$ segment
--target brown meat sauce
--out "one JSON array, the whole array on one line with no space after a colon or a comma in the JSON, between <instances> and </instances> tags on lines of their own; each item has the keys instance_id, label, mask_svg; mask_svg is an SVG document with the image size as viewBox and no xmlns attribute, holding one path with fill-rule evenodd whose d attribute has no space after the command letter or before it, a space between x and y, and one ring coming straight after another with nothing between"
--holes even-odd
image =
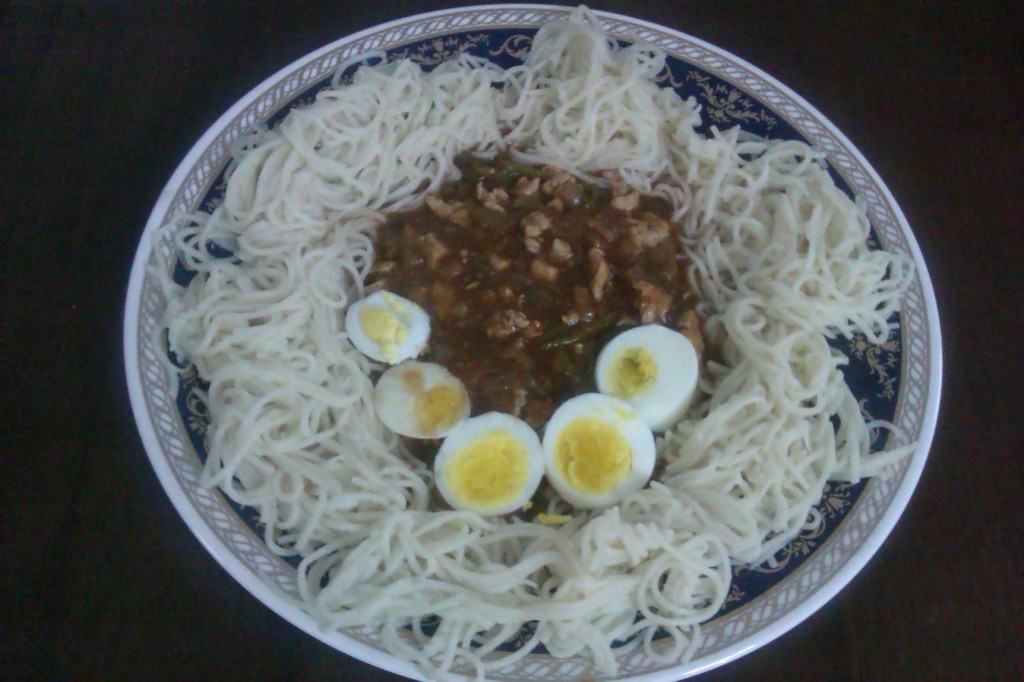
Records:
<instances>
[{"instance_id":1,"label":"brown meat sauce","mask_svg":"<svg viewBox=\"0 0 1024 682\"><path fill-rule=\"evenodd\" d=\"M669 219L670 207L663 199L641 196L613 181L611 190L586 183L557 168L523 166L502 155L490 161L465 154L456 159L462 178L448 182L419 208L391 215L376 237L377 258L369 279L372 289L383 288L419 303L431 316L432 331L428 347L422 358L445 366L465 383L476 415L493 410L514 414L539 429L559 404L571 397L595 389L594 368L599 350L616 334L635 325L657 323L681 330L700 346L700 324L694 312L696 297L687 284L685 255Z\"/></svg>"}]
</instances>

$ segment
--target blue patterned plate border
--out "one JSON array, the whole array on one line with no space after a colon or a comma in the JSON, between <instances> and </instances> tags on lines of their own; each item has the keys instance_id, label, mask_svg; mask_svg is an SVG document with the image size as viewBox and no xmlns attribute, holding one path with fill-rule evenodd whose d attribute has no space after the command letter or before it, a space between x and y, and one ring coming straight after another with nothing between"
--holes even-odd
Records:
<instances>
[{"instance_id":1,"label":"blue patterned plate border","mask_svg":"<svg viewBox=\"0 0 1024 682\"><path fill-rule=\"evenodd\" d=\"M889 480L830 484L818 508L823 523L806 531L778 553L772 566L736 567L728 600L716 618L705 625L705 641L691 662L680 667L657 664L635 650L622 657L619 676L609 677L593 672L583 659L558 660L539 652L495 675L493 679L574 679L583 674L599 679L678 679L720 665L779 636L819 608L861 568L891 529L916 485L934 429L941 373L941 345L933 291L913 235L894 200L872 169L845 137L797 95L747 63L692 37L628 17L599 13L609 33L624 43L637 38L660 45L670 56L659 83L701 103L704 130L739 125L749 132L776 139L801 139L826 149L832 175L845 192L865 199L871 220L873 246L911 255L919 273L906 297L898 329L878 347L859 337L834 343L851 359L845 374L866 415L896 422L901 433L888 439L890 446L917 440L919 449ZM418 679L412 666L385 653L371 628L355 628L326 634L267 585L294 595L294 564L269 553L253 513L198 485L208 416L196 390L201 386L192 372L170 387L161 376L153 332L165 303L152 277L146 275L153 230L176 212L210 208L221 201L228 143L255 122L274 124L293 107L311 101L344 59L371 50L386 49L389 59L410 58L428 68L464 52L486 57L506 67L522 60L539 25L568 12L565 7L503 5L437 12L385 24L336 42L283 69L247 95L210 128L178 168L153 211L137 253L126 303L125 356L133 408L150 459L171 500L198 538L240 583L288 620L335 647L378 666ZM885 446L887 435L879 433L872 447ZM155 245L168 256L169 244Z\"/></svg>"}]
</instances>

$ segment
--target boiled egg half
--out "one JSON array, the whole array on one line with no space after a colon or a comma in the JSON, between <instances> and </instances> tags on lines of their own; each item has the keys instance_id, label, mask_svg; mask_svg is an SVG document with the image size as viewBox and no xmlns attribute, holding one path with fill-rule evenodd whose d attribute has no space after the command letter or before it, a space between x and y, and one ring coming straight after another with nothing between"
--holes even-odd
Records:
<instances>
[{"instance_id":1,"label":"boiled egg half","mask_svg":"<svg viewBox=\"0 0 1024 682\"><path fill-rule=\"evenodd\" d=\"M626 401L654 431L664 431L678 422L690 406L698 381L698 356L692 343L681 333L659 325L648 325L631 329L618 335L603 348L596 362L596 382L600 392Z\"/></svg>"},{"instance_id":2,"label":"boiled egg half","mask_svg":"<svg viewBox=\"0 0 1024 682\"><path fill-rule=\"evenodd\" d=\"M543 444L546 474L549 481L567 502L577 508L592 509L611 506L630 493L642 488L651 476L655 461L655 444L652 431L628 403L610 396L592 393L578 396L563 403L552 416L545 429Z\"/></svg>"},{"instance_id":3,"label":"boiled egg half","mask_svg":"<svg viewBox=\"0 0 1024 682\"><path fill-rule=\"evenodd\" d=\"M434 470L437 488L449 505L458 510L474 511L486 516L506 514L523 507L534 494L544 474L544 462L541 443L534 429L520 419L504 413L491 412L460 422L451 432L444 441L435 459Z\"/></svg>"},{"instance_id":4,"label":"boiled egg half","mask_svg":"<svg viewBox=\"0 0 1024 682\"><path fill-rule=\"evenodd\" d=\"M470 402L466 388L460 380L441 365L410 360L390 368L381 375L374 389L373 398L374 409L382 422L394 432L407 437L422 439L436 439L444 437L461 421L470 415Z\"/></svg>"},{"instance_id":5,"label":"boiled egg half","mask_svg":"<svg viewBox=\"0 0 1024 682\"><path fill-rule=\"evenodd\" d=\"M386 291L378 291L356 302L347 309L345 321L348 337L356 348L373 360L394 364L417 356L425 347L430 335L430 320L428 314L414 302Z\"/></svg>"}]
</instances>

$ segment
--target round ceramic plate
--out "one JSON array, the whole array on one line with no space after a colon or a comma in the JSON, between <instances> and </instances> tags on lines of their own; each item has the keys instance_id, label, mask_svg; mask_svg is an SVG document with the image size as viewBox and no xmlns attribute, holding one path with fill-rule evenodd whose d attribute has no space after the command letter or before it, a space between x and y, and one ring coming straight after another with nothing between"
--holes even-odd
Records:
<instances>
[{"instance_id":1,"label":"round ceramic plate","mask_svg":"<svg viewBox=\"0 0 1024 682\"><path fill-rule=\"evenodd\" d=\"M737 126L765 137L804 140L825 150L833 177L841 188L864 201L872 225L874 246L911 257L917 264L916 276L905 295L896 330L886 342L876 346L859 337L835 343L851 360L845 375L865 414L896 423L898 435L876 434L875 449L917 442L916 452L885 480L873 479L856 484L830 483L818 507L824 522L780 551L771 566L735 568L731 591L720 613L704 626L704 641L690 662L672 667L649 660L639 648L620 656L618 676L597 674L584 659L556 659L538 652L492 675L493 679L569 680L578 678L665 680L683 678L722 664L777 638L823 605L856 574L884 540L907 503L923 467L934 430L940 392L941 350L936 306L928 275L910 228L888 190L864 158L838 130L804 100L760 70L715 47L674 30L619 15L598 13L609 35L625 43L640 40L660 46L670 57L658 81L701 104L704 130ZM275 123L293 106L310 102L343 61L372 50L386 50L389 59L410 58L428 69L465 51L507 67L519 62L528 50L538 26L564 16L569 9L544 6L503 5L443 11L396 21L344 38L292 64L259 85L221 117L190 151L158 199L137 252L127 297L124 336L126 369L134 413L149 457L168 495L192 531L232 576L279 615L335 648L385 669L421 679L413 666L384 652L373 628L352 628L323 633L312 620L279 595L295 593L295 566L272 553L263 542L252 513L229 502L221 493L198 485L205 455L203 438L208 419L193 373L170 383L161 368L164 349L154 342L165 300L151 271L153 247L168 261L172 253L170 242L152 243L153 231L177 213L211 209L221 198L229 144L256 123Z\"/></svg>"}]
</instances>

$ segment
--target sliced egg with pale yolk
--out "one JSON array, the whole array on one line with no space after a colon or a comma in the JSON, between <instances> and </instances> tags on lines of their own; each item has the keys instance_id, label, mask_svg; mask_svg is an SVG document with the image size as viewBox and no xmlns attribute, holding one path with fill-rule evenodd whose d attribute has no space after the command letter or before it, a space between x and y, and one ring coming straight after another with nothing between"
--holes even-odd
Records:
<instances>
[{"instance_id":1,"label":"sliced egg with pale yolk","mask_svg":"<svg viewBox=\"0 0 1024 682\"><path fill-rule=\"evenodd\" d=\"M460 380L440 365L409 360L390 368L381 375L374 389L373 400L374 408L381 421L394 432L407 437L422 439L436 439L444 437L461 421L470 415L470 403L467 390Z\"/></svg>"},{"instance_id":2,"label":"sliced egg with pale yolk","mask_svg":"<svg viewBox=\"0 0 1024 682\"><path fill-rule=\"evenodd\" d=\"M520 419L504 413L491 412L460 422L449 434L442 444L434 463L435 480L438 490L451 507L458 510L473 511L485 516L507 514L522 508L537 490L544 473L544 461L541 443L534 429Z\"/></svg>"},{"instance_id":3,"label":"sliced egg with pale yolk","mask_svg":"<svg viewBox=\"0 0 1024 682\"><path fill-rule=\"evenodd\" d=\"M647 483L653 471L655 459L655 445L652 431L628 403L613 397L594 393L577 396L562 404L555 412L546 426L543 441L546 474L550 483L568 503L578 508L593 509L611 506L630 493L640 489Z\"/></svg>"},{"instance_id":4,"label":"sliced egg with pale yolk","mask_svg":"<svg viewBox=\"0 0 1024 682\"><path fill-rule=\"evenodd\" d=\"M346 331L351 342L361 352L376 361L395 364L417 356L425 347L430 335L430 320L428 314L414 302L386 291L378 291L356 302L348 308L345 319Z\"/></svg>"},{"instance_id":5,"label":"sliced egg with pale yolk","mask_svg":"<svg viewBox=\"0 0 1024 682\"><path fill-rule=\"evenodd\" d=\"M596 362L596 379L599 392L624 400L630 404L653 431L663 431L678 423L689 407L697 385L699 362L695 348L683 334L659 325L648 325L631 329L618 335L603 348Z\"/></svg>"}]
</instances>

